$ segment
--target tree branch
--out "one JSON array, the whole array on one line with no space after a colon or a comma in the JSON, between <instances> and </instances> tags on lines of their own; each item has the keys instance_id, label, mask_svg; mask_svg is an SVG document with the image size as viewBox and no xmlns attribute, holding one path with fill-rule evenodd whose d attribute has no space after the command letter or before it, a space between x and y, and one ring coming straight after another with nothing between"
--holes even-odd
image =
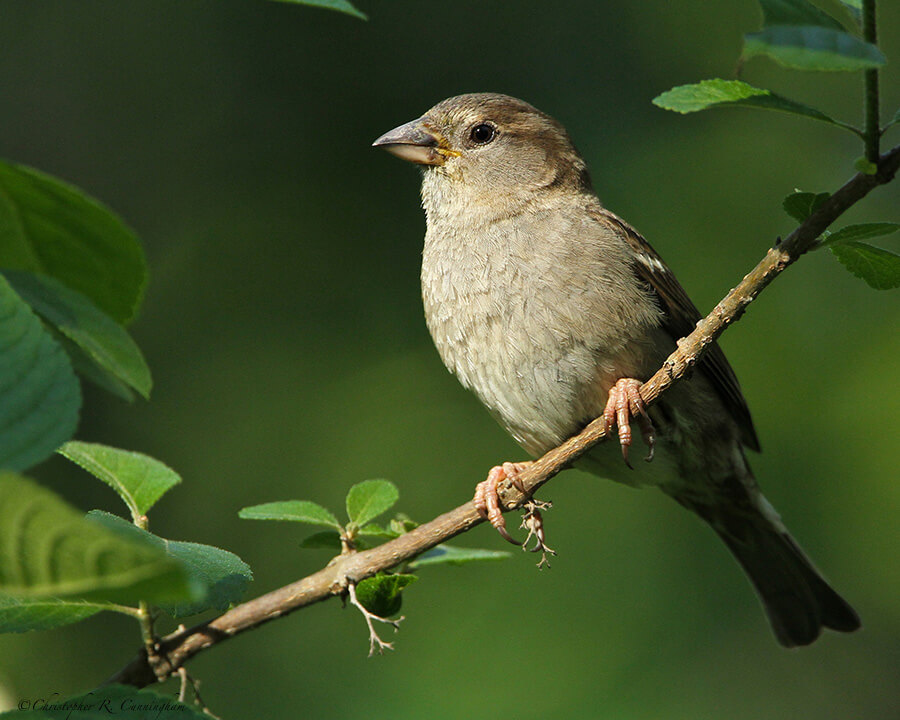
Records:
<instances>
[{"instance_id":1,"label":"tree branch","mask_svg":"<svg viewBox=\"0 0 900 720\"><path fill-rule=\"evenodd\" d=\"M181 629L160 640L149 653L146 648L108 681L143 687L167 678L196 654L242 632L252 629L304 607L345 593L349 582L357 582L403 563L483 522L471 501L397 538L367 551L346 553L335 558L323 569L314 574L237 606L217 618L188 629ZM892 181L900 166L900 148L899 144L879 159L877 174L856 174L786 238L772 247L754 269L701 321L690 335L678 342L678 347L658 372L642 386L641 395L648 405L656 401L662 393L696 364L705 350L727 327L741 316L749 303L784 270L812 247L823 231L845 211L878 186ZM555 475L566 468L606 436L601 418L592 422L580 433L546 454L519 475L526 491L522 494L510 487L502 495L508 510L520 507L529 496Z\"/></svg>"}]
</instances>

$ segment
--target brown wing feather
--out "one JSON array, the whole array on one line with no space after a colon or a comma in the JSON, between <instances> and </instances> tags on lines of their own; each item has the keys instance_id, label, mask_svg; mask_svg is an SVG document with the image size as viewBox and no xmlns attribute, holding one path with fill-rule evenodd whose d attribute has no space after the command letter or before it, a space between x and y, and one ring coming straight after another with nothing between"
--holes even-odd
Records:
<instances>
[{"instance_id":1,"label":"brown wing feather","mask_svg":"<svg viewBox=\"0 0 900 720\"><path fill-rule=\"evenodd\" d=\"M649 285L655 293L666 316L664 327L675 341L691 333L702 316L676 278L649 243L632 227L613 213L603 209L597 211L599 219L613 226L633 249L636 255L635 270L638 277ZM752 450L760 451L760 446L748 408L736 376L720 347L715 342L705 354L698 365L711 381L740 429L743 443Z\"/></svg>"}]
</instances>

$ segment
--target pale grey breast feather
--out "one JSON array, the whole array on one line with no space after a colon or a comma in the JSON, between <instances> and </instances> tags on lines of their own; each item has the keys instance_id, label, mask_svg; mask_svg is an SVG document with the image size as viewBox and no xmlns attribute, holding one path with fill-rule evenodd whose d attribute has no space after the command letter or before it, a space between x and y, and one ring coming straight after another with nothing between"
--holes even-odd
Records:
<instances>
[{"instance_id":1,"label":"pale grey breast feather","mask_svg":"<svg viewBox=\"0 0 900 720\"><path fill-rule=\"evenodd\" d=\"M643 369L630 366L639 353L628 352L628 348L646 345L660 319L656 307L643 296L644 290L634 283L626 261L628 250L617 235L575 213L567 231L560 232L558 208L533 208L524 216L465 226L446 222L446 216L430 213L423 256L422 283L427 322L442 359L466 387L470 388L527 449L552 447L578 429L577 423L600 414L609 386L619 378ZM546 235L551 232L561 238L559 243L546 243Z\"/></svg>"}]
</instances>

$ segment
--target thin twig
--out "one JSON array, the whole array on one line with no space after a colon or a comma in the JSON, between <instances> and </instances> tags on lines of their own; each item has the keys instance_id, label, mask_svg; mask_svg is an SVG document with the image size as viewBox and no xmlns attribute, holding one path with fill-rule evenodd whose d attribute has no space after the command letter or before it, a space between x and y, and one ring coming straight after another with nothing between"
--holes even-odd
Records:
<instances>
[{"instance_id":1,"label":"thin twig","mask_svg":"<svg viewBox=\"0 0 900 720\"><path fill-rule=\"evenodd\" d=\"M141 601L138 606L137 613L144 645L146 651L151 655L155 652L155 644L156 640L155 635L152 611L147 602Z\"/></svg>"},{"instance_id":2,"label":"thin twig","mask_svg":"<svg viewBox=\"0 0 900 720\"><path fill-rule=\"evenodd\" d=\"M521 527L527 531L527 536L521 544L522 549L529 552L541 552L541 558L537 565L538 569L545 567L550 568L548 555L557 556L556 551L546 545L546 539L543 521L542 511L552 507L552 503L548 501L540 501L530 498L523 504L524 512ZM532 538L536 541L532 548L526 547Z\"/></svg>"},{"instance_id":3,"label":"thin twig","mask_svg":"<svg viewBox=\"0 0 900 720\"><path fill-rule=\"evenodd\" d=\"M177 669L177 673L180 677L180 687L178 697L179 702L184 703L187 696L187 690L189 682L189 676L186 668L183 666Z\"/></svg>"},{"instance_id":4,"label":"thin twig","mask_svg":"<svg viewBox=\"0 0 900 720\"><path fill-rule=\"evenodd\" d=\"M188 629L180 629L159 641L157 655L151 668L145 649L108 681L143 687L167 678L196 654L239 634L304 607L345 593L348 585L399 565L483 522L471 501L397 538L367 551L346 553L332 560L327 567L309 576L237 606L217 618ZM690 335L678 342L678 346L659 371L642 386L641 395L648 406L699 360L704 351L728 326L739 318L752 300L785 269L811 248L824 230L845 211L878 186L892 181L900 166L900 149L899 145L881 157L875 175L859 173L838 190L784 240L772 247L754 269L701 321ZM552 477L566 468L606 436L603 417L591 423L580 433L546 454L518 475L526 492L510 488L502 493L507 510L521 507L535 491Z\"/></svg>"},{"instance_id":5,"label":"thin twig","mask_svg":"<svg viewBox=\"0 0 900 720\"><path fill-rule=\"evenodd\" d=\"M358 599L356 591L356 582L349 582L347 587L350 603L353 607L357 608L364 618L368 628L370 645L369 657L372 657L376 651L380 654L383 654L385 649L394 650L393 643L383 641L377 633L374 626L373 622L379 622L390 625L394 628L395 632L399 629L399 623L405 619L403 616L395 620L393 619L382 617L368 610Z\"/></svg>"},{"instance_id":6,"label":"thin twig","mask_svg":"<svg viewBox=\"0 0 900 720\"><path fill-rule=\"evenodd\" d=\"M176 673L180 678L180 686L178 698L179 702L186 703L188 685L192 689L195 704L199 707L202 712L215 720L220 720L219 717L212 713L203 701L199 691L199 686L200 682L196 680L189 674L184 666L178 668Z\"/></svg>"},{"instance_id":7,"label":"thin twig","mask_svg":"<svg viewBox=\"0 0 900 720\"><path fill-rule=\"evenodd\" d=\"M880 153L879 146L881 136L879 98L879 76L877 67L864 71L865 98L864 107L864 134L866 159L872 163L876 163ZM862 27L864 39L877 47L876 0L863 0L862 19Z\"/></svg>"}]
</instances>

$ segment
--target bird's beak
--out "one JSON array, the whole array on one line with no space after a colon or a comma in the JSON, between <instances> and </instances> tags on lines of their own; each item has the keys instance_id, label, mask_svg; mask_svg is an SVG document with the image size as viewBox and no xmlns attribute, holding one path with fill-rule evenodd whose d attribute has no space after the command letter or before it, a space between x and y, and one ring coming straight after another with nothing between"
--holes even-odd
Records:
<instances>
[{"instance_id":1,"label":"bird's beak","mask_svg":"<svg viewBox=\"0 0 900 720\"><path fill-rule=\"evenodd\" d=\"M384 134L373 142L373 147L380 147L401 159L423 165L440 165L444 163L448 155L454 155L458 154L449 149L446 139L439 133L428 127L421 118L400 126Z\"/></svg>"}]
</instances>

